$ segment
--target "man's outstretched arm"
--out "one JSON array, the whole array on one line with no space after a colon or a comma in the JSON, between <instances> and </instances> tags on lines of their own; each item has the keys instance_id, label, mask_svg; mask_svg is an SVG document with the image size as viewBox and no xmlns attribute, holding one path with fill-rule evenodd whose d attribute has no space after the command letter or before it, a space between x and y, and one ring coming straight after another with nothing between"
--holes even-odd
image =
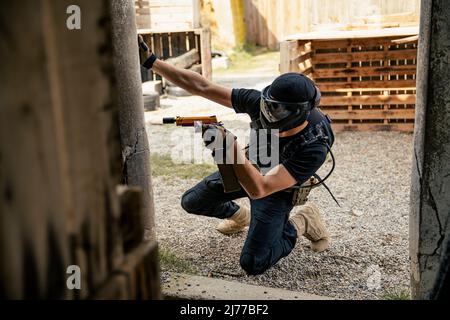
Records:
<instances>
[{"instance_id":1,"label":"man's outstretched arm","mask_svg":"<svg viewBox=\"0 0 450 320\"><path fill-rule=\"evenodd\" d=\"M232 107L231 96L232 89L214 83L208 80L201 75L193 71L184 69L178 68L160 60L156 60L153 65L152 70L174 84L195 95L198 95L230 108Z\"/></svg>"}]
</instances>

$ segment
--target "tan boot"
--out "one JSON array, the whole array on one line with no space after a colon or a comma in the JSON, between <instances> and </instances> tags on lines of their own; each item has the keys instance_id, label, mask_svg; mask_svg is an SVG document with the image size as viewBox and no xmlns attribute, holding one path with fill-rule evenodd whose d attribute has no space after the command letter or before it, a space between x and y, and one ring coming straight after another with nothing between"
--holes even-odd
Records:
<instances>
[{"instance_id":1,"label":"tan boot","mask_svg":"<svg viewBox=\"0 0 450 320\"><path fill-rule=\"evenodd\" d=\"M298 236L304 235L311 243L311 249L317 252L321 252L327 249L330 243L330 236L322 220L320 215L319 210L314 204L307 202L306 204L299 207L300 211L291 216L289 219L295 227L297 231Z\"/></svg>"},{"instance_id":2,"label":"tan boot","mask_svg":"<svg viewBox=\"0 0 450 320\"><path fill-rule=\"evenodd\" d=\"M248 208L241 206L237 212L234 215L227 219L225 219L215 228L223 234L228 235L234 234L243 231L245 227L249 226L250 222L250 212Z\"/></svg>"}]
</instances>

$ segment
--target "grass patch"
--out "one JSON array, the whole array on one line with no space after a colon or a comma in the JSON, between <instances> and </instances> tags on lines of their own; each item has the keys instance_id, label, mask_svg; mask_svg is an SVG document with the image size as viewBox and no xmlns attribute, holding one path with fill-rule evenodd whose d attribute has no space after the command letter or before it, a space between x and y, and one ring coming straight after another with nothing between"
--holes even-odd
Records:
<instances>
[{"instance_id":1,"label":"grass patch","mask_svg":"<svg viewBox=\"0 0 450 320\"><path fill-rule=\"evenodd\" d=\"M203 164L185 163L177 164L179 163L174 163L169 155L163 155L156 153L151 153L151 162L152 176L157 177L162 177L166 180L172 180L176 178L185 179L200 179L216 171L217 167L212 164Z\"/></svg>"},{"instance_id":2,"label":"grass patch","mask_svg":"<svg viewBox=\"0 0 450 320\"><path fill-rule=\"evenodd\" d=\"M380 296L380 299L385 300L411 300L411 298L409 290L405 289L401 289L399 290L387 291Z\"/></svg>"},{"instance_id":3,"label":"grass patch","mask_svg":"<svg viewBox=\"0 0 450 320\"><path fill-rule=\"evenodd\" d=\"M180 273L195 274L195 270L192 264L188 261L184 259L179 257L173 252L169 248L159 247L159 259L162 270L168 270Z\"/></svg>"}]
</instances>

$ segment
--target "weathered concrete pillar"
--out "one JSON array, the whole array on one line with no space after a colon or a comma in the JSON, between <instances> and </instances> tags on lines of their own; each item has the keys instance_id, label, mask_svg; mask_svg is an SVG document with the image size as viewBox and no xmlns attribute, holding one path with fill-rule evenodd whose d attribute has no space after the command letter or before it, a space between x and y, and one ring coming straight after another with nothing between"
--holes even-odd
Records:
<instances>
[{"instance_id":1,"label":"weathered concrete pillar","mask_svg":"<svg viewBox=\"0 0 450 320\"><path fill-rule=\"evenodd\" d=\"M447 243L450 236L450 226L448 222L450 214L450 97L449 93L450 83L450 1L444 0L421 0L421 13L419 47L418 54L416 120L415 125L411 196L410 235L410 246L412 297L416 299L422 299L427 297L434 284L442 257L444 243Z\"/></svg>"},{"instance_id":2,"label":"weathered concrete pillar","mask_svg":"<svg viewBox=\"0 0 450 320\"><path fill-rule=\"evenodd\" d=\"M140 187L143 191L144 209L144 220L146 232L146 238L154 238L155 234L154 227L154 208L150 166L150 154L147 136L145 128L138 47L137 42L137 33L135 23L135 17L134 0L113 0L111 4L112 11L113 48L115 71L118 89L117 100L119 109L120 135L122 148L123 176L124 181L127 185Z\"/></svg>"}]
</instances>

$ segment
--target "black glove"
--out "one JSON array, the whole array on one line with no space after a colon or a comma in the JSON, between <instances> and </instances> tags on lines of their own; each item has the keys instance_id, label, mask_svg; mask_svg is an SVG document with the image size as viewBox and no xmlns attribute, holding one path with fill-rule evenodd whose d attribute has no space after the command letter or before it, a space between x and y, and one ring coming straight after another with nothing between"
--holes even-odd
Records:
<instances>
[{"instance_id":1,"label":"black glove","mask_svg":"<svg viewBox=\"0 0 450 320\"><path fill-rule=\"evenodd\" d=\"M202 126L202 136L206 147L212 151L212 155L214 159L217 164L222 164L229 163L234 160L230 158L234 153L234 147L236 136L222 126L218 125L209 124Z\"/></svg>"},{"instance_id":2,"label":"black glove","mask_svg":"<svg viewBox=\"0 0 450 320\"><path fill-rule=\"evenodd\" d=\"M139 49L144 52L151 52L148 46L145 42L142 36L140 35L138 35L138 41Z\"/></svg>"},{"instance_id":3,"label":"black glove","mask_svg":"<svg viewBox=\"0 0 450 320\"><path fill-rule=\"evenodd\" d=\"M152 68L154 63L157 59L156 55L151 51L149 47L146 43L141 35L138 35L138 44L140 53L144 53L142 54L146 57L145 58L141 60L145 60L143 64L142 64L145 68L150 69Z\"/></svg>"}]
</instances>

